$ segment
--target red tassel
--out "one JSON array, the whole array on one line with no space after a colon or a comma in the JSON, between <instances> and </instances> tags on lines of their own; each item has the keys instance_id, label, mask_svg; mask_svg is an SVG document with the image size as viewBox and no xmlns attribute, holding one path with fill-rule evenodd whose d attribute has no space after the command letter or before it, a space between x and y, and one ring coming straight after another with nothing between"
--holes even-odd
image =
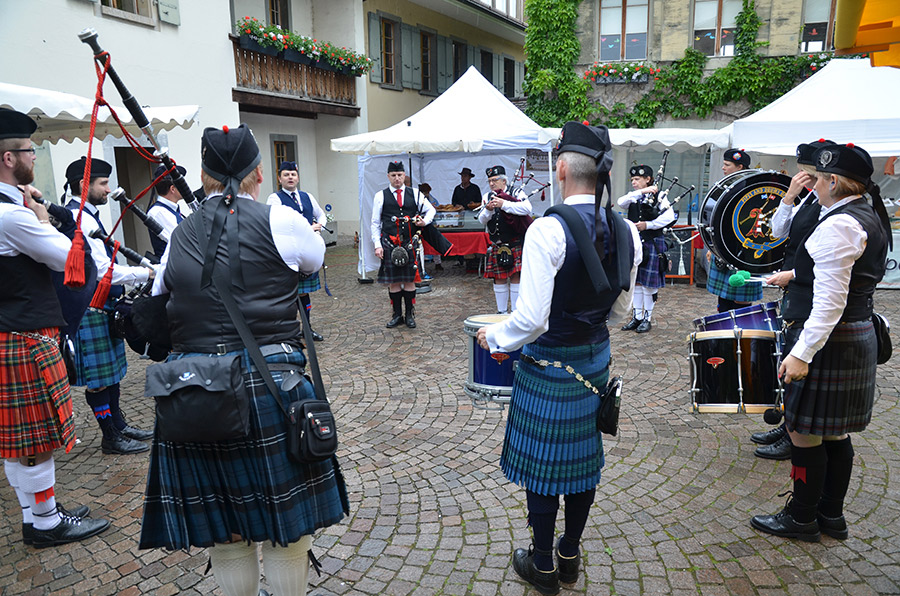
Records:
<instances>
[{"instance_id":1,"label":"red tassel","mask_svg":"<svg viewBox=\"0 0 900 596\"><path fill-rule=\"evenodd\" d=\"M546 191L542 190L541 197L541 201L544 201L545 199L545 192Z\"/></svg>"},{"instance_id":2,"label":"red tassel","mask_svg":"<svg viewBox=\"0 0 900 596\"><path fill-rule=\"evenodd\" d=\"M85 279L84 260L85 256L84 243L84 238L80 227L76 227L70 250L66 259L64 282L65 286L76 289L82 288L85 284Z\"/></svg>"},{"instance_id":3,"label":"red tassel","mask_svg":"<svg viewBox=\"0 0 900 596\"><path fill-rule=\"evenodd\" d=\"M94 294L90 303L90 307L102 310L108 298L112 283L112 275L116 257L120 243L115 242L113 252L110 260L110 264L106 272L98 284Z\"/></svg>"},{"instance_id":4,"label":"red tassel","mask_svg":"<svg viewBox=\"0 0 900 596\"><path fill-rule=\"evenodd\" d=\"M422 279L420 275L419 270L418 264L415 268L415 274L414 281L415 283L419 283L423 280Z\"/></svg>"}]
</instances>

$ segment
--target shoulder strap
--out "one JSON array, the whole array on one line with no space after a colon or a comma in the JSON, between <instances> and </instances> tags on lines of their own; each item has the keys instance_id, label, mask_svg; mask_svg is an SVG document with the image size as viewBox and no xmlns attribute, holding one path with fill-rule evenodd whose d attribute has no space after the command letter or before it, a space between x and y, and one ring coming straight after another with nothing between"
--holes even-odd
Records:
<instances>
[{"instance_id":1,"label":"shoulder strap","mask_svg":"<svg viewBox=\"0 0 900 596\"><path fill-rule=\"evenodd\" d=\"M558 215L571 232L581 254L595 291L599 294L610 290L611 288L608 278L588 232L587 228L577 211L569 205L559 204L548 209L544 215Z\"/></svg>"}]
</instances>

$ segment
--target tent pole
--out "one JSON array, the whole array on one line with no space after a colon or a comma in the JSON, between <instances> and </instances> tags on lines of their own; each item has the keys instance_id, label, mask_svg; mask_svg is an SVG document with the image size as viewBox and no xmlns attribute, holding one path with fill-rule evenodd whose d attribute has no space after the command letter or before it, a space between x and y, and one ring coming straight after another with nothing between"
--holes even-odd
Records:
<instances>
[{"instance_id":1,"label":"tent pole","mask_svg":"<svg viewBox=\"0 0 900 596\"><path fill-rule=\"evenodd\" d=\"M555 175L552 162L552 147L547 150L548 156L548 175L550 187L551 194L550 201L550 206L554 206L554 181Z\"/></svg>"}]
</instances>

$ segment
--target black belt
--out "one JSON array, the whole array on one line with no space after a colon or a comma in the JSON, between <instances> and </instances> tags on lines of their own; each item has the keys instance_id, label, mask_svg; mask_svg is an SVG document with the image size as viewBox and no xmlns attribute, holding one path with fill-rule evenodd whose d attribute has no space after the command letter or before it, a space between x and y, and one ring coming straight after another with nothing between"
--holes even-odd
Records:
<instances>
[{"instance_id":1,"label":"black belt","mask_svg":"<svg viewBox=\"0 0 900 596\"><path fill-rule=\"evenodd\" d=\"M174 345L172 351L182 353L193 353L214 354L223 355L227 353L241 350L245 348L243 342L234 342L200 346L196 345ZM290 353L301 350L299 345L285 342L277 344L269 344L260 346L260 351L264 357L274 354L281 353Z\"/></svg>"}]
</instances>

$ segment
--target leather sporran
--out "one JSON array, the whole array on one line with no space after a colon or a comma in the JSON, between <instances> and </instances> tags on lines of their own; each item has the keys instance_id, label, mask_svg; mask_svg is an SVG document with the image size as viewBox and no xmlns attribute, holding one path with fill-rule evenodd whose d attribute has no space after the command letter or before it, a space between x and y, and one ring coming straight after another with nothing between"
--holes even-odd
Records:
<instances>
[{"instance_id":1,"label":"leather sporran","mask_svg":"<svg viewBox=\"0 0 900 596\"><path fill-rule=\"evenodd\" d=\"M406 248L402 246L396 246L392 249L390 257L392 265L395 267L400 268L406 267L410 262L409 254Z\"/></svg>"},{"instance_id":2,"label":"leather sporran","mask_svg":"<svg viewBox=\"0 0 900 596\"><path fill-rule=\"evenodd\" d=\"M499 268L508 271L513 269L515 265L515 261L513 253L510 247L506 245L500 245L496 250L496 259Z\"/></svg>"},{"instance_id":3,"label":"leather sporran","mask_svg":"<svg viewBox=\"0 0 900 596\"><path fill-rule=\"evenodd\" d=\"M612 436L616 436L619 416L622 386L622 381L621 377L615 377L610 380L604 393L600 399L600 404L597 413L597 431Z\"/></svg>"},{"instance_id":4,"label":"leather sporran","mask_svg":"<svg viewBox=\"0 0 900 596\"><path fill-rule=\"evenodd\" d=\"M890 323L886 318L878 313L873 312L872 317L872 322L875 329L875 333L877 342L877 364L884 364L889 360L892 354L892 342L890 336Z\"/></svg>"},{"instance_id":5,"label":"leather sporran","mask_svg":"<svg viewBox=\"0 0 900 596\"><path fill-rule=\"evenodd\" d=\"M292 402L287 409L289 427L288 438L288 449L289 457L299 463L314 463L324 461L332 457L337 452L338 442L334 416L327 401L312 399Z\"/></svg>"}]
</instances>

